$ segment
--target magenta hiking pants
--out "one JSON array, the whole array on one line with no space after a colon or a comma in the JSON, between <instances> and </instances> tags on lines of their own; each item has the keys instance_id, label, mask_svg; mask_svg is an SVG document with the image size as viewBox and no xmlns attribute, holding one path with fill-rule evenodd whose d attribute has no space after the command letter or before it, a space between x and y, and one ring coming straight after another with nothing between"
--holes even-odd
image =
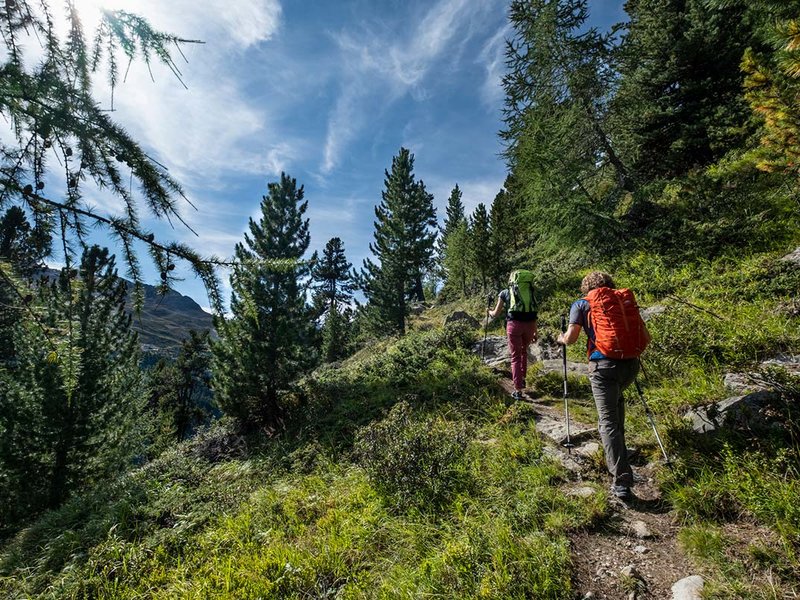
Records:
<instances>
[{"instance_id":1,"label":"magenta hiking pants","mask_svg":"<svg viewBox=\"0 0 800 600\"><path fill-rule=\"evenodd\" d=\"M512 378L515 389L520 390L525 388L525 384L527 369L527 351L528 347L535 338L536 326L536 321L515 321L511 320L507 322L507 336L509 349L511 357Z\"/></svg>"}]
</instances>

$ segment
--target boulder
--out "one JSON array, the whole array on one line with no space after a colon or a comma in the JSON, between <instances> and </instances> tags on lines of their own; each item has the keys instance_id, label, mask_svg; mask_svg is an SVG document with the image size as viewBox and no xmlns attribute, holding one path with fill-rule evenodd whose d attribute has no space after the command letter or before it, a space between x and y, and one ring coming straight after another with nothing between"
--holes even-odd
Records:
<instances>
[{"instance_id":1,"label":"boulder","mask_svg":"<svg viewBox=\"0 0 800 600\"><path fill-rule=\"evenodd\" d=\"M568 361L567 364L567 369L568 375L588 377L589 371L589 367L588 363L579 363ZM542 361L542 373L554 372L563 373L563 359L547 359Z\"/></svg>"},{"instance_id":2,"label":"boulder","mask_svg":"<svg viewBox=\"0 0 800 600\"><path fill-rule=\"evenodd\" d=\"M701 600L704 586L704 580L701 576L693 575L680 580L672 586L672 600Z\"/></svg>"},{"instance_id":3,"label":"boulder","mask_svg":"<svg viewBox=\"0 0 800 600\"><path fill-rule=\"evenodd\" d=\"M506 336L487 336L484 351L484 361L488 366L498 367L510 365L511 358ZM481 340L472 346L472 351L480 355L485 342ZM535 362L536 358L529 347L528 358L528 362L529 366Z\"/></svg>"},{"instance_id":4,"label":"boulder","mask_svg":"<svg viewBox=\"0 0 800 600\"><path fill-rule=\"evenodd\" d=\"M796 265L800 265L800 246L792 252L786 255L780 259L781 261L788 262L792 263Z\"/></svg>"},{"instance_id":5,"label":"boulder","mask_svg":"<svg viewBox=\"0 0 800 600\"><path fill-rule=\"evenodd\" d=\"M752 372L738 373L734 372L725 374L723 381L726 387L732 391L739 394L744 394L761 391L766 391L770 388L763 380L758 371ZM780 354L774 358L761 362L761 368L773 366L785 369L791 374L800 376L800 355Z\"/></svg>"},{"instance_id":6,"label":"boulder","mask_svg":"<svg viewBox=\"0 0 800 600\"><path fill-rule=\"evenodd\" d=\"M463 323L472 328L476 329L480 327L481 323L474 317L463 311L456 311L445 318L444 325L457 322Z\"/></svg>"},{"instance_id":7,"label":"boulder","mask_svg":"<svg viewBox=\"0 0 800 600\"><path fill-rule=\"evenodd\" d=\"M758 391L749 394L731 397L717 403L693 409L684 414L684 418L691 422L692 429L698 433L708 433L713 432L723 427L732 427L738 429L750 429L755 425L762 425L767 423L769 419L766 413L771 404L780 397L777 393L769 391Z\"/></svg>"},{"instance_id":8,"label":"boulder","mask_svg":"<svg viewBox=\"0 0 800 600\"><path fill-rule=\"evenodd\" d=\"M662 314L666 311L666 307L662 305L654 305L643 309L640 309L640 313L643 321L648 322L654 317L658 316Z\"/></svg>"},{"instance_id":9,"label":"boulder","mask_svg":"<svg viewBox=\"0 0 800 600\"><path fill-rule=\"evenodd\" d=\"M648 539L654 536L645 522L641 520L635 520L629 524L629 532L639 539Z\"/></svg>"}]
</instances>

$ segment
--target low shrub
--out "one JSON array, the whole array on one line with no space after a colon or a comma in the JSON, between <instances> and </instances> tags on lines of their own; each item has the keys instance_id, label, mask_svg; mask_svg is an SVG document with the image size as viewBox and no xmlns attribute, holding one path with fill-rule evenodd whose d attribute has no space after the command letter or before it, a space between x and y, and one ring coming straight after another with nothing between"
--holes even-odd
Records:
<instances>
[{"instance_id":1,"label":"low shrub","mask_svg":"<svg viewBox=\"0 0 800 600\"><path fill-rule=\"evenodd\" d=\"M376 489L391 503L402 510L414 508L424 511L435 510L446 504L459 492L467 487L469 479L466 457L468 445L472 434L470 426L463 422L451 422L438 418L414 419L409 403L401 402L392 408L387 417L360 430L357 436L355 448L358 458Z\"/></svg>"}]
</instances>

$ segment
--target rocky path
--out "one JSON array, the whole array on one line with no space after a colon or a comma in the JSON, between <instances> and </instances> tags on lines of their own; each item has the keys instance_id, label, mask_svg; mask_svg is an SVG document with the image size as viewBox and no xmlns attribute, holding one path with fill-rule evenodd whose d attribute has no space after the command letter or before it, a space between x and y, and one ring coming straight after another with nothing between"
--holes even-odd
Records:
<instances>
[{"instance_id":1,"label":"rocky path","mask_svg":"<svg viewBox=\"0 0 800 600\"><path fill-rule=\"evenodd\" d=\"M575 531L569 534L572 549L573 569L573 584L577 599L612 599L643 600L650 599L699 600L702 577L686 578L693 574L693 568L677 545L678 524L661 497L655 477L658 466L640 461L634 456L635 488L636 500L624 503L616 499L610 501L609 514L596 528ZM567 441L563 407L542 402L531 396L522 401L534 407L536 426L546 443L545 452L563 464L571 475L563 489L568 494L585 496L599 493L609 485L604 469L597 468L602 454L596 426L570 419L570 440L575 446L569 451L562 445ZM508 373L495 361L495 368L500 386L510 395L514 390Z\"/></svg>"}]
</instances>

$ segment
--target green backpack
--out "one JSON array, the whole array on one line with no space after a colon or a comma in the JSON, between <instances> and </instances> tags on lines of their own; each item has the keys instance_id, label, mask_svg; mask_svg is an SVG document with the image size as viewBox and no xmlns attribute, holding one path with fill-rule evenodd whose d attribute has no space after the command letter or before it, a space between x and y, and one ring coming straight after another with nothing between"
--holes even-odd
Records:
<instances>
[{"instance_id":1,"label":"green backpack","mask_svg":"<svg viewBox=\"0 0 800 600\"><path fill-rule=\"evenodd\" d=\"M507 312L526 313L535 313L537 309L537 304L534 293L534 275L531 271L525 270L516 270L511 273L509 280L509 292L510 304Z\"/></svg>"}]
</instances>

